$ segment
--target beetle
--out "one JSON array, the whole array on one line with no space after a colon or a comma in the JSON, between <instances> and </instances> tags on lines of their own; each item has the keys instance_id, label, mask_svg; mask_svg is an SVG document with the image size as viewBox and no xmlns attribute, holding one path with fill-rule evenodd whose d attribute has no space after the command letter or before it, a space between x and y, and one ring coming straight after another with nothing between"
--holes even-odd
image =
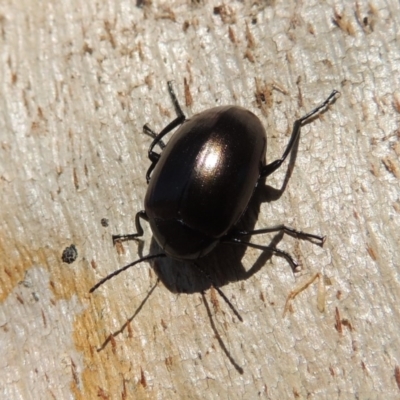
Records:
<instances>
[{"instance_id":1,"label":"beetle","mask_svg":"<svg viewBox=\"0 0 400 400\"><path fill-rule=\"evenodd\" d=\"M266 159L267 138L265 130L259 118L247 109L235 105L215 107L199 113L188 119L184 115L173 89L172 83L168 81L168 89L177 117L157 134L146 124L143 128L144 132L154 137L147 154L151 164L146 173L146 178L148 185L144 203L144 210L137 212L135 219L136 233L121 235L112 235L113 243L129 240L135 240L144 235L141 219L149 223L155 239L164 252L143 257L115 271L101 280L90 289L91 293L108 280L140 262L161 257L170 257L180 260L196 260L208 254L220 243L240 244L263 250L267 250L284 257L295 270L299 264L287 253L274 247L254 244L244 239L253 235L279 231L323 245L326 237L303 232L283 225L248 231L239 230L235 227L246 210L255 189L261 180L270 175L280 167L290 153L300 134L301 126L327 108L335 99L339 92L335 90L320 105L294 122L291 136L283 154L279 159L267 164ZM161 141L164 137L179 126L166 145ZM153 150L156 144L162 148L161 154ZM206 274L211 283L216 287L211 278Z\"/></svg>"}]
</instances>

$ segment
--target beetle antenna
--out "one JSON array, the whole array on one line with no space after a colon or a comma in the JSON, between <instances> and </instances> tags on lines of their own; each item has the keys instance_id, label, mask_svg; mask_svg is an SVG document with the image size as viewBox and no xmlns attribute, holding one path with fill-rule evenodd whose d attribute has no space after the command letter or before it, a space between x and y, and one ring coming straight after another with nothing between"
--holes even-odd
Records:
<instances>
[{"instance_id":1,"label":"beetle antenna","mask_svg":"<svg viewBox=\"0 0 400 400\"><path fill-rule=\"evenodd\" d=\"M122 272L135 265L143 261L151 260L156 258L167 257L166 253L161 253L159 254L146 256L139 259L113 272L102 279L89 290L89 293L92 293L105 282L118 275Z\"/></svg>"},{"instance_id":2,"label":"beetle antenna","mask_svg":"<svg viewBox=\"0 0 400 400\"><path fill-rule=\"evenodd\" d=\"M201 268L197 263L193 262L193 263L200 272L208 279L211 284L223 299L227 304L232 311L237 317L242 323L244 321L238 312L234 307L230 301L222 291L216 284L215 282L208 273Z\"/></svg>"},{"instance_id":3,"label":"beetle antenna","mask_svg":"<svg viewBox=\"0 0 400 400\"><path fill-rule=\"evenodd\" d=\"M175 93L173 88L172 81L168 81L167 83L168 87L168 90L173 104L178 118L182 118L185 119L185 116L180 106L179 101L178 101Z\"/></svg>"}]
</instances>

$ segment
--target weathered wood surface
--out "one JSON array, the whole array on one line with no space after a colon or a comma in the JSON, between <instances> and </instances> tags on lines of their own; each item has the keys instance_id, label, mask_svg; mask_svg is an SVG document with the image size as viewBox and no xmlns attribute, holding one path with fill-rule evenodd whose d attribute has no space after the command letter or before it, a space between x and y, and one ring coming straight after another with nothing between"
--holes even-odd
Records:
<instances>
[{"instance_id":1,"label":"weathered wood surface","mask_svg":"<svg viewBox=\"0 0 400 400\"><path fill-rule=\"evenodd\" d=\"M255 1L234 2L204 1L144 1L141 8L133 1L39 2L29 0L0 3L0 282L0 398L9 399L230 398L394 399L400 396L399 228L400 8L397 1L303 3ZM146 188L147 150L151 139L140 132L145 121L159 131L174 115L165 85L172 79L187 116L213 106L234 103L255 111L267 128L269 161L280 156L287 142L293 120L313 108L335 88L342 95L327 112L303 128L295 157L268 180L268 185L278 190L290 174L282 194L261 204L256 227L281 223L328 236L324 249L286 236L278 239L278 246L294 255L302 264L302 272L294 276L284 259L250 250L239 254L226 247L218 259L208 259L208 268L219 268L223 280L232 279L228 269L260 269L243 280L225 284L222 288L243 319L240 323L222 299L209 289L202 298L203 279L175 261L156 265L163 284L157 284L157 272L146 262L114 279L89 296L88 289L108 273L150 251L151 233L146 226L144 250L134 242L115 249L110 234L134 231L134 213L142 208ZM317 272L322 274L326 293L324 313L317 310L318 280L295 298L287 315L282 316L288 293ZM78 249L78 258L72 265L61 262L62 249L73 243ZM253 241L268 244L272 238L263 235ZM101 226L101 218L108 218L108 227ZM180 295L177 289L195 292Z\"/></svg>"}]
</instances>

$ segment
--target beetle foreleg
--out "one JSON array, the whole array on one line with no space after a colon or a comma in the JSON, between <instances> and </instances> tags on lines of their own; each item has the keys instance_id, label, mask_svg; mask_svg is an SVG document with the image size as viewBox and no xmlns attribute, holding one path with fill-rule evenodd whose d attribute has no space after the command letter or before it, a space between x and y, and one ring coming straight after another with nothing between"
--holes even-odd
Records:
<instances>
[{"instance_id":1,"label":"beetle foreleg","mask_svg":"<svg viewBox=\"0 0 400 400\"><path fill-rule=\"evenodd\" d=\"M135 224L137 232L137 233L132 234L118 235L112 235L112 240L114 245L117 241L122 241L135 240L139 237L143 236L144 232L140 222L140 218L145 219L143 220L148 221L148 219L147 215L144 210L142 210L137 213L135 217Z\"/></svg>"}]
</instances>

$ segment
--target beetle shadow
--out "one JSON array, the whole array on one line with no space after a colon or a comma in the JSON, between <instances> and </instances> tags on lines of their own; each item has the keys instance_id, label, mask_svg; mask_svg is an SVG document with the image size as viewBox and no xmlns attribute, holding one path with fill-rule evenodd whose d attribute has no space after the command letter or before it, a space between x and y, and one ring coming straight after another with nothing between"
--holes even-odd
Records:
<instances>
[{"instance_id":1,"label":"beetle shadow","mask_svg":"<svg viewBox=\"0 0 400 400\"><path fill-rule=\"evenodd\" d=\"M262 250L257 259L251 267L246 269L242 262L247 246L243 244L221 243L207 255L193 262L177 260L168 257L155 260L152 265L157 276L167 289L173 293L202 293L213 285L220 288L232 282L246 280L259 271L274 254L269 250ZM265 184L265 178L261 179L253 194L247 209L235 227L240 230L252 231L256 225L262 204L278 200L286 189L294 168L298 147L298 139L293 147L289 157L289 162L281 188L277 189ZM271 247L276 247L283 237L283 232L278 232L265 245ZM163 252L153 237L150 247L150 254L155 254Z\"/></svg>"},{"instance_id":2,"label":"beetle shadow","mask_svg":"<svg viewBox=\"0 0 400 400\"><path fill-rule=\"evenodd\" d=\"M135 311L119 329L109 334L103 342L95 351L101 352L110 342L112 346L115 338L121 334L127 329L129 333L129 336L132 336L130 324L141 311L154 291L158 285L159 279L157 281L150 289L145 297L138 306Z\"/></svg>"},{"instance_id":3,"label":"beetle shadow","mask_svg":"<svg viewBox=\"0 0 400 400\"><path fill-rule=\"evenodd\" d=\"M215 324L212 312L210 306L204 293L202 293L202 299L206 309L208 317L209 318L211 327L217 340L219 345L230 362L231 363L238 373L242 375L244 372L243 368L238 364L232 356L221 337Z\"/></svg>"}]
</instances>

